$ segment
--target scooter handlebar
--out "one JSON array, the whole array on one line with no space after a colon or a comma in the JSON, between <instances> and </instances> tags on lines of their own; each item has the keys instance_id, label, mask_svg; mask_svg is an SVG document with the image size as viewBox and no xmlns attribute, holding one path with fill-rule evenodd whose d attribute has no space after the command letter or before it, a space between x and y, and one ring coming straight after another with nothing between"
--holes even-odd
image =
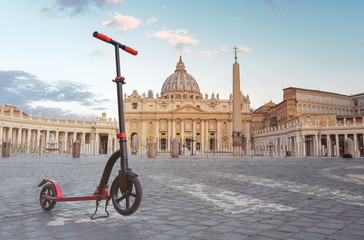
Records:
<instances>
[{"instance_id":1,"label":"scooter handlebar","mask_svg":"<svg viewBox=\"0 0 364 240\"><path fill-rule=\"evenodd\" d=\"M94 37L111 44L119 46L120 48L129 53L133 55L137 55L138 53L139 52L125 45L121 44L116 41L113 40L105 35L101 34L96 31L93 34Z\"/></svg>"},{"instance_id":2,"label":"scooter handlebar","mask_svg":"<svg viewBox=\"0 0 364 240\"><path fill-rule=\"evenodd\" d=\"M101 34L96 31L93 33L93 36L99 39L108 43L110 43L112 39L110 38L105 35Z\"/></svg>"},{"instance_id":3,"label":"scooter handlebar","mask_svg":"<svg viewBox=\"0 0 364 240\"><path fill-rule=\"evenodd\" d=\"M127 46L123 45L121 46L120 46L123 50L133 55L137 55L138 53L139 52Z\"/></svg>"}]
</instances>

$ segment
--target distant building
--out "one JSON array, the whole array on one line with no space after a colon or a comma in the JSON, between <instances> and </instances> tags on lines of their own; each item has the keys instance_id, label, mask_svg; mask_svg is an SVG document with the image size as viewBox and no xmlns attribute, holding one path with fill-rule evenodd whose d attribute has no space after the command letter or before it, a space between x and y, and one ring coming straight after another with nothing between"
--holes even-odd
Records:
<instances>
[{"instance_id":1,"label":"distant building","mask_svg":"<svg viewBox=\"0 0 364 240\"><path fill-rule=\"evenodd\" d=\"M252 124L252 133L254 143L254 147L256 154L263 155L286 156L284 155L301 156L343 156L345 153L345 142L349 137L353 142L354 152L354 156L364 156L363 146L364 122L364 94L349 95L299 88L290 87L283 89L283 101L278 104L269 103L254 111L252 118L259 116L265 120L259 124L261 127Z\"/></svg>"}]
</instances>

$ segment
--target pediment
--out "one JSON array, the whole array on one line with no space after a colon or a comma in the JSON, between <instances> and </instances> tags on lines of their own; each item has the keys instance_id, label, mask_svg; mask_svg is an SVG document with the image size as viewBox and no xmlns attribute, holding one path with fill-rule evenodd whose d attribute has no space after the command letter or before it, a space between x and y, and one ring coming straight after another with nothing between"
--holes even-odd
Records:
<instances>
[{"instance_id":1,"label":"pediment","mask_svg":"<svg viewBox=\"0 0 364 240\"><path fill-rule=\"evenodd\" d=\"M177 113L205 113L205 111L201 110L201 109L191 105L185 105L183 106L172 111L172 112Z\"/></svg>"}]
</instances>

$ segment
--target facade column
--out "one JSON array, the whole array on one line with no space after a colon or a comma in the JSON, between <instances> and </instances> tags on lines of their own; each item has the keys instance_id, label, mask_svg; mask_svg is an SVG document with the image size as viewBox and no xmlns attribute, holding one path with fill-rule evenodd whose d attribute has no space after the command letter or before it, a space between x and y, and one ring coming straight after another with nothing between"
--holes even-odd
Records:
<instances>
[{"instance_id":1,"label":"facade column","mask_svg":"<svg viewBox=\"0 0 364 240\"><path fill-rule=\"evenodd\" d=\"M208 129L209 129L208 123L209 125L209 121L207 118L205 121L205 137L206 141L205 145L206 143L205 147L209 150L209 143L210 145L209 140L209 133Z\"/></svg>"},{"instance_id":2,"label":"facade column","mask_svg":"<svg viewBox=\"0 0 364 240\"><path fill-rule=\"evenodd\" d=\"M167 121L168 134L167 132L168 136L167 141L169 141L167 145L167 150L169 150L172 138L171 135L171 121L169 118Z\"/></svg>"},{"instance_id":3,"label":"facade column","mask_svg":"<svg viewBox=\"0 0 364 240\"><path fill-rule=\"evenodd\" d=\"M205 143L204 139L205 141L204 137L205 139L204 128L205 130L204 125L204 121L202 118L200 121L200 148L203 154L204 152L204 141Z\"/></svg>"},{"instance_id":4,"label":"facade column","mask_svg":"<svg viewBox=\"0 0 364 240\"><path fill-rule=\"evenodd\" d=\"M0 126L0 144L2 144L3 140L3 131L4 127Z\"/></svg>"},{"instance_id":5,"label":"facade column","mask_svg":"<svg viewBox=\"0 0 364 240\"><path fill-rule=\"evenodd\" d=\"M336 157L339 157L340 153L339 144L339 138L338 134L335 134L336 142Z\"/></svg>"},{"instance_id":6,"label":"facade column","mask_svg":"<svg viewBox=\"0 0 364 240\"><path fill-rule=\"evenodd\" d=\"M184 140L184 122L182 118L181 121L181 134L180 132L181 138L181 144L183 144Z\"/></svg>"},{"instance_id":7,"label":"facade column","mask_svg":"<svg viewBox=\"0 0 364 240\"><path fill-rule=\"evenodd\" d=\"M192 146L191 151L193 147L194 148L193 151L194 153L196 148L196 143L193 142L194 138L194 136L197 136L196 130L196 126L195 119L192 118L192 124L191 128L192 127L191 142L191 148Z\"/></svg>"},{"instance_id":8,"label":"facade column","mask_svg":"<svg viewBox=\"0 0 364 240\"><path fill-rule=\"evenodd\" d=\"M172 139L176 138L176 128L175 119L172 119L172 137L171 135Z\"/></svg>"},{"instance_id":9,"label":"facade column","mask_svg":"<svg viewBox=\"0 0 364 240\"><path fill-rule=\"evenodd\" d=\"M156 142L159 140L159 119L156 119L156 125L155 140L158 148L159 145L160 144Z\"/></svg>"},{"instance_id":10,"label":"facade column","mask_svg":"<svg viewBox=\"0 0 364 240\"><path fill-rule=\"evenodd\" d=\"M143 144L144 135L143 134L143 124L144 122L141 118L140 123L140 136L137 137L139 138L138 141L140 139L139 147L140 146L144 145ZM118 141L119 140L115 141L118 142Z\"/></svg>"}]
</instances>

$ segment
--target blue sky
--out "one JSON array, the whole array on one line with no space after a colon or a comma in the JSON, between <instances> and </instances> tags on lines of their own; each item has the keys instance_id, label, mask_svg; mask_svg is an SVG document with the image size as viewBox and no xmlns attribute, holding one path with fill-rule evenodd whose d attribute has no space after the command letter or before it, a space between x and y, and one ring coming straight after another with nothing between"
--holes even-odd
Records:
<instances>
[{"instance_id":1,"label":"blue sky","mask_svg":"<svg viewBox=\"0 0 364 240\"><path fill-rule=\"evenodd\" d=\"M239 47L238 58L241 76L241 89L244 95L249 94L252 108L256 108L271 100L278 103L282 100L282 89L291 86L347 94L364 93L364 1L356 0L232 0L228 1L208 0L188 0L180 1L158 0L13 0L0 2L0 24L1 28L0 47L0 104L14 105L28 113L38 114L41 110L45 117L49 111L54 118L57 113L61 115L100 115L105 112L112 117L116 117L116 91L111 79L115 78L115 64L113 47L92 37L92 33L96 30L139 51L137 56L121 53L122 75L126 77L125 93L130 94L136 88L140 94L149 90L160 93L164 81L174 70L181 54L187 70L197 81L203 94L219 93L221 98L227 99L232 91L232 66L234 62L234 45Z\"/></svg>"}]
</instances>

